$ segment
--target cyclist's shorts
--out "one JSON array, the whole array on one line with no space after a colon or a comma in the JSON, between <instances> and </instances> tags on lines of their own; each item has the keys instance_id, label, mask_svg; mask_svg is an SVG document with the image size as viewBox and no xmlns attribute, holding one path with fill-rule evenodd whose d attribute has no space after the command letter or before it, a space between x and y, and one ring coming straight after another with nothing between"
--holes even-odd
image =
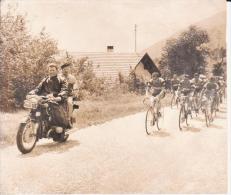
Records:
<instances>
[{"instance_id":1,"label":"cyclist's shorts","mask_svg":"<svg viewBox=\"0 0 231 195\"><path fill-rule=\"evenodd\" d=\"M214 97L215 97L216 94L215 91L211 90L207 90L205 91L205 95L207 98Z\"/></svg>"},{"instance_id":2,"label":"cyclist's shorts","mask_svg":"<svg viewBox=\"0 0 231 195\"><path fill-rule=\"evenodd\" d=\"M156 97L157 96L160 94L161 90L162 89L158 90L155 90L152 94L152 96Z\"/></svg>"},{"instance_id":3,"label":"cyclist's shorts","mask_svg":"<svg viewBox=\"0 0 231 195\"><path fill-rule=\"evenodd\" d=\"M202 89L200 88L195 88L195 93L199 93Z\"/></svg>"},{"instance_id":4,"label":"cyclist's shorts","mask_svg":"<svg viewBox=\"0 0 231 195\"><path fill-rule=\"evenodd\" d=\"M191 92L191 90L182 90L181 93L182 94L185 96L188 96Z\"/></svg>"},{"instance_id":5,"label":"cyclist's shorts","mask_svg":"<svg viewBox=\"0 0 231 195\"><path fill-rule=\"evenodd\" d=\"M178 86L172 86L172 88L175 92L176 90L177 92Z\"/></svg>"}]
</instances>

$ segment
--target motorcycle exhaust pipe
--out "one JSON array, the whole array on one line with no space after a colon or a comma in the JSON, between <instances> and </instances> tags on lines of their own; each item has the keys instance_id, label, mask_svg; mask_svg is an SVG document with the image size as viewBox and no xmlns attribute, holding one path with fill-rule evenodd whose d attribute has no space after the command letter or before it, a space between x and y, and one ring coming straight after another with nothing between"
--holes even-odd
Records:
<instances>
[{"instance_id":1,"label":"motorcycle exhaust pipe","mask_svg":"<svg viewBox=\"0 0 231 195\"><path fill-rule=\"evenodd\" d=\"M60 134L61 133L62 133L64 129L61 127L53 126L55 127L53 127L47 132L46 136L47 138L51 137L51 135L50 137L51 133L55 131L55 132Z\"/></svg>"}]
</instances>

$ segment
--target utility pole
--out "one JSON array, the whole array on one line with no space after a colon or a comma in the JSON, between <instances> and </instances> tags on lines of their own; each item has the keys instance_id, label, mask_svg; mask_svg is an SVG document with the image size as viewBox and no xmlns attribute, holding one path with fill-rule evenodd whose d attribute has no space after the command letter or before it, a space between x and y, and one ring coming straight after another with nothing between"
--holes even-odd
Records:
<instances>
[{"instance_id":1,"label":"utility pole","mask_svg":"<svg viewBox=\"0 0 231 195\"><path fill-rule=\"evenodd\" d=\"M135 32L135 54L136 52L137 47L136 49L137 46L136 43L137 39L136 41L137 28L137 25L135 23L135 30L134 28Z\"/></svg>"},{"instance_id":2,"label":"utility pole","mask_svg":"<svg viewBox=\"0 0 231 195\"><path fill-rule=\"evenodd\" d=\"M3 0L0 0L0 30L1 28L1 24L2 20L1 16L2 18L2 15L1 10L2 12L1 7L1 1Z\"/></svg>"}]
</instances>

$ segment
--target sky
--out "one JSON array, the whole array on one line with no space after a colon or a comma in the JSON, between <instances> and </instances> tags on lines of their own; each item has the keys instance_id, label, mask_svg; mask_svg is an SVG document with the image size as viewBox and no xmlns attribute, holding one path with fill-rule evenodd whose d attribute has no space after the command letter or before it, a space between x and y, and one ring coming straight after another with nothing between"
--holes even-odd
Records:
<instances>
[{"instance_id":1,"label":"sky","mask_svg":"<svg viewBox=\"0 0 231 195\"><path fill-rule=\"evenodd\" d=\"M113 45L115 52L134 52L135 44L135 37L134 26L137 25L137 52L141 51L157 42L170 36L192 24L209 17L219 12L226 10L226 0L134 0L2 0L1 7L2 15L6 12L9 4L17 7L17 12L22 14L27 13L28 27L32 34L38 34L44 26L45 31L58 41L58 48L73 52L105 52L107 45Z\"/></svg>"}]
</instances>

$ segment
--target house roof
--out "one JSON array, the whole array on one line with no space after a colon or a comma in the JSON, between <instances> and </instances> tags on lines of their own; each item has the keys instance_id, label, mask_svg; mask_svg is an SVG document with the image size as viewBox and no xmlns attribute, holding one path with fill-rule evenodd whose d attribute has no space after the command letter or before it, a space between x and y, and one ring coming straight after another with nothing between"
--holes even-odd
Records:
<instances>
[{"instance_id":1,"label":"house roof","mask_svg":"<svg viewBox=\"0 0 231 195\"><path fill-rule=\"evenodd\" d=\"M105 78L106 80L110 80L113 82L118 78L118 74L119 72L123 75L127 76L129 74L130 70L130 69L134 69L137 64L138 64L142 57L142 55L137 53L124 53L104 52L71 52L70 54L76 58L81 58L86 57L88 58L86 62L84 63L92 63L94 72L95 72L96 76Z\"/></svg>"}]
</instances>

